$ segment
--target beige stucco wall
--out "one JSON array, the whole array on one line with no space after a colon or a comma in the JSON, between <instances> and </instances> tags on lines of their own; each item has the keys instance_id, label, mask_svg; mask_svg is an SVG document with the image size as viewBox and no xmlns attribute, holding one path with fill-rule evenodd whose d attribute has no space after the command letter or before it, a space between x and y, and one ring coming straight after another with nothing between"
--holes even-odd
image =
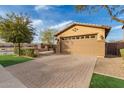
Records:
<instances>
[{"instance_id":1,"label":"beige stucco wall","mask_svg":"<svg viewBox=\"0 0 124 93\"><path fill-rule=\"evenodd\" d=\"M58 38L61 37L71 36L80 35L91 34L98 33L97 40L101 40L100 36L101 38L101 34L105 39L105 29L101 28L88 27L84 26L77 25L75 26L71 27L73 28L68 29L63 33L61 33L58 37ZM73 31L76 27L78 30L77 31Z\"/></svg>"},{"instance_id":2,"label":"beige stucco wall","mask_svg":"<svg viewBox=\"0 0 124 93\"><path fill-rule=\"evenodd\" d=\"M59 39L60 39L60 37L76 36L91 34L97 34L97 38L95 39L89 38L91 39L85 39L69 40L59 40L58 44L57 45L57 52L64 53L72 54L77 55L95 56L105 56L105 29L101 28L89 27L77 25L75 26L74 26L68 29L56 37ZM79 30L74 31L75 28ZM103 39L101 37L102 35Z\"/></svg>"}]
</instances>

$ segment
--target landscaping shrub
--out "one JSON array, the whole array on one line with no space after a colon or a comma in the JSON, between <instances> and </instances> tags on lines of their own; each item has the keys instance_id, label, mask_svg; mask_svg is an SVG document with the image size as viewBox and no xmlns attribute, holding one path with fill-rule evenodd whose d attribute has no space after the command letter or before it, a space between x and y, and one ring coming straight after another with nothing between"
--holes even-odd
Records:
<instances>
[{"instance_id":1,"label":"landscaping shrub","mask_svg":"<svg viewBox=\"0 0 124 93\"><path fill-rule=\"evenodd\" d=\"M124 59L124 49L120 49L120 53L122 58Z\"/></svg>"},{"instance_id":2,"label":"landscaping shrub","mask_svg":"<svg viewBox=\"0 0 124 93\"><path fill-rule=\"evenodd\" d=\"M14 48L14 53L18 55L19 53L19 52L18 48ZM23 55L23 50L21 48L20 53L20 55Z\"/></svg>"},{"instance_id":3,"label":"landscaping shrub","mask_svg":"<svg viewBox=\"0 0 124 93\"><path fill-rule=\"evenodd\" d=\"M21 49L20 52L21 55L23 56L36 57L38 55L36 54L34 49ZM15 49L15 54L18 54L19 50L18 52L18 49Z\"/></svg>"},{"instance_id":4,"label":"landscaping shrub","mask_svg":"<svg viewBox=\"0 0 124 93\"><path fill-rule=\"evenodd\" d=\"M34 57L34 49L23 49L22 53L27 56Z\"/></svg>"},{"instance_id":5,"label":"landscaping shrub","mask_svg":"<svg viewBox=\"0 0 124 93\"><path fill-rule=\"evenodd\" d=\"M18 48L14 48L14 53L17 54L19 53Z\"/></svg>"}]
</instances>

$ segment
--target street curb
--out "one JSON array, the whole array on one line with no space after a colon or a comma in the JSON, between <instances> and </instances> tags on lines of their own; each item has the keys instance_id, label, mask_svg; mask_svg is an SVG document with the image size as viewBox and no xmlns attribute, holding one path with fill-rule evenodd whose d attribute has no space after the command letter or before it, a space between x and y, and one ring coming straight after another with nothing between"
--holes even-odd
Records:
<instances>
[{"instance_id":1,"label":"street curb","mask_svg":"<svg viewBox=\"0 0 124 93\"><path fill-rule=\"evenodd\" d=\"M124 80L124 78L122 77L117 76L113 75L111 75L103 73L97 72L96 71L93 73L98 74L106 76L115 78L119 79Z\"/></svg>"}]
</instances>

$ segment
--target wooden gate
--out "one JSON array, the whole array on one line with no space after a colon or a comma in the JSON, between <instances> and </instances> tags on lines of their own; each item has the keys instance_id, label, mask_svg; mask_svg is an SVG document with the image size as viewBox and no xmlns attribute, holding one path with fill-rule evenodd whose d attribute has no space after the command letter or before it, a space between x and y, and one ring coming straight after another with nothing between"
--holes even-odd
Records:
<instances>
[{"instance_id":1,"label":"wooden gate","mask_svg":"<svg viewBox=\"0 0 124 93\"><path fill-rule=\"evenodd\" d=\"M117 55L118 54L117 49L117 43L106 43L105 47L106 45L106 55Z\"/></svg>"},{"instance_id":2,"label":"wooden gate","mask_svg":"<svg viewBox=\"0 0 124 93\"><path fill-rule=\"evenodd\" d=\"M120 49L124 48L124 42L117 42L115 43L107 43L105 44L106 50L106 56L109 55L121 56L120 55Z\"/></svg>"}]
</instances>

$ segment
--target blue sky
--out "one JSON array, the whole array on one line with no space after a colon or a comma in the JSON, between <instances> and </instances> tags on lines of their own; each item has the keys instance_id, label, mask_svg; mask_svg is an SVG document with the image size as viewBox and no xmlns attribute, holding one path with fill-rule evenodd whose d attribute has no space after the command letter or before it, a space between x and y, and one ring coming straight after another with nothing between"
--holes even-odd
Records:
<instances>
[{"instance_id":1,"label":"blue sky","mask_svg":"<svg viewBox=\"0 0 124 93\"><path fill-rule=\"evenodd\" d=\"M61 5L53 6L55 5L49 6L44 5L38 6L29 5L21 6L7 6L1 5L0 8L0 15L4 16L5 14L9 12L22 13L27 13L31 18L33 22L33 24L36 29L37 37L36 35L33 42L40 42L40 38L39 34L41 30L42 31L47 28L54 28L58 29L61 28L66 25L72 22L76 22L87 23L93 24L108 25L112 27L112 29L109 34L107 38L107 40L119 40L123 39L122 30L121 31L122 24L118 23L119 22L113 21L111 20L109 14L108 16L107 11L103 10L100 11L96 13L89 14L86 12L79 13L75 10L74 6L68 5L64 5L66 6ZM122 15L119 17L124 18L124 16Z\"/></svg>"}]
</instances>

